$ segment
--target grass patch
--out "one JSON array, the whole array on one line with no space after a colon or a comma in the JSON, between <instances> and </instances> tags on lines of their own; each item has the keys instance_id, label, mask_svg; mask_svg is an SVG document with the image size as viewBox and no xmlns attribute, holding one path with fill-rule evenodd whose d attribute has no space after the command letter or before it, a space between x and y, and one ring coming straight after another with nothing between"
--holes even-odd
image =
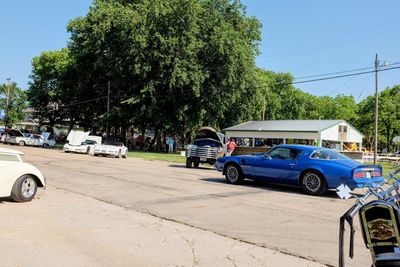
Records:
<instances>
[{"instance_id":1,"label":"grass patch","mask_svg":"<svg viewBox=\"0 0 400 267\"><path fill-rule=\"evenodd\" d=\"M64 144L58 143L57 143L51 148L58 150L62 150L64 146Z\"/></svg>"},{"instance_id":2,"label":"grass patch","mask_svg":"<svg viewBox=\"0 0 400 267\"><path fill-rule=\"evenodd\" d=\"M396 165L385 163L381 163L383 164L379 164L381 165L383 169L383 174L385 178L390 172L394 171L394 168Z\"/></svg>"},{"instance_id":3,"label":"grass patch","mask_svg":"<svg viewBox=\"0 0 400 267\"><path fill-rule=\"evenodd\" d=\"M149 152L131 151L127 153L129 157L134 157L141 158L147 160L158 160L170 162L179 163L185 163L186 159L187 158L178 154L159 153Z\"/></svg>"}]
</instances>

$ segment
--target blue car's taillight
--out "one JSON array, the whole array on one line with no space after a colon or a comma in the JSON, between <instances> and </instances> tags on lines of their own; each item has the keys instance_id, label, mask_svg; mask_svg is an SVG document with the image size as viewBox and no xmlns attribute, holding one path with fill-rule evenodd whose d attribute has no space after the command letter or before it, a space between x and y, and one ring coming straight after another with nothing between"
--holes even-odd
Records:
<instances>
[{"instance_id":1,"label":"blue car's taillight","mask_svg":"<svg viewBox=\"0 0 400 267\"><path fill-rule=\"evenodd\" d=\"M369 171L360 170L355 172L354 173L353 177L356 178L367 178L376 177L380 177L382 176L381 172L377 170L371 171L367 170Z\"/></svg>"}]
</instances>

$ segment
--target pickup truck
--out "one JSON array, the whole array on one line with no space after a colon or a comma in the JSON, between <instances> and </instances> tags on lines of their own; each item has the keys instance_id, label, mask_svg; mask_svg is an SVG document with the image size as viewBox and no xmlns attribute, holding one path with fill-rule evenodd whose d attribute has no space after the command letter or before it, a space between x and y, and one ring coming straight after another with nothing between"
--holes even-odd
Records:
<instances>
[{"instance_id":1,"label":"pickup truck","mask_svg":"<svg viewBox=\"0 0 400 267\"><path fill-rule=\"evenodd\" d=\"M198 131L195 138L193 144L187 145L185 153L186 157L186 167L190 169L193 165L195 168L199 167L200 163L207 163L212 165L216 163L217 158L224 156L226 154L225 137L223 133L217 133L215 129L211 127L201 127Z\"/></svg>"}]
</instances>

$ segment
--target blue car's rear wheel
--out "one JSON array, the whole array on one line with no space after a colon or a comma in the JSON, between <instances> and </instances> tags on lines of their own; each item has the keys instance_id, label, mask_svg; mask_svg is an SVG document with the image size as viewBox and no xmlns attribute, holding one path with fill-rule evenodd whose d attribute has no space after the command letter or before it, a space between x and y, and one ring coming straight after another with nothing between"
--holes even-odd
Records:
<instances>
[{"instance_id":1,"label":"blue car's rear wheel","mask_svg":"<svg viewBox=\"0 0 400 267\"><path fill-rule=\"evenodd\" d=\"M228 183L233 184L238 184L242 182L243 180L243 176L239 167L235 165L231 164L227 166L225 172L225 176Z\"/></svg>"},{"instance_id":2,"label":"blue car's rear wheel","mask_svg":"<svg viewBox=\"0 0 400 267\"><path fill-rule=\"evenodd\" d=\"M326 181L325 180L321 174L315 171L307 171L302 177L302 185L303 189L307 194L314 195L321 195L325 193L327 189Z\"/></svg>"}]
</instances>

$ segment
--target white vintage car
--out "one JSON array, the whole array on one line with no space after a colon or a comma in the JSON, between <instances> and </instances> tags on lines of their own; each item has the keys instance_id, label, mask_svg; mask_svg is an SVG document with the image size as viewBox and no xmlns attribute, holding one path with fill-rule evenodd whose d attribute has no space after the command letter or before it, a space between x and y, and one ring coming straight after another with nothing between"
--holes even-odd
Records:
<instances>
[{"instance_id":1,"label":"white vintage car","mask_svg":"<svg viewBox=\"0 0 400 267\"><path fill-rule=\"evenodd\" d=\"M19 144L20 146L24 145L35 146L45 147L44 148L52 147L56 144L55 140L49 139L50 135L50 133L48 132L42 132L42 134L32 134L29 136L25 138L25 144L21 143L24 141L20 141Z\"/></svg>"},{"instance_id":2,"label":"white vintage car","mask_svg":"<svg viewBox=\"0 0 400 267\"><path fill-rule=\"evenodd\" d=\"M110 141L103 144L96 144L94 148L94 155L96 156L100 155L105 156L111 156L119 158L126 158L128 154L128 149L124 145L122 142L114 141Z\"/></svg>"},{"instance_id":3,"label":"white vintage car","mask_svg":"<svg viewBox=\"0 0 400 267\"><path fill-rule=\"evenodd\" d=\"M37 192L38 187L46 188L46 180L40 171L35 167L27 163L23 162L24 153L19 151L0 147L0 197L11 197L11 199L17 202L23 202L30 201L33 199Z\"/></svg>"},{"instance_id":4,"label":"white vintage car","mask_svg":"<svg viewBox=\"0 0 400 267\"><path fill-rule=\"evenodd\" d=\"M66 153L72 152L77 153L93 154L94 152L94 146L97 144L101 144L102 138L98 136L91 136L90 137L89 132L78 131L72 130L68 135L67 140L68 142L64 145L63 150Z\"/></svg>"}]
</instances>

